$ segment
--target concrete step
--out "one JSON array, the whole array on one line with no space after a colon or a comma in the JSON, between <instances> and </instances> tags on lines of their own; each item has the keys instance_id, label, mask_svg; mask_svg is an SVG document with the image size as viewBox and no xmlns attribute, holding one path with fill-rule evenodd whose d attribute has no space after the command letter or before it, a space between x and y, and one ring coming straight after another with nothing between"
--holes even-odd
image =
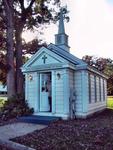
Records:
<instances>
[{"instance_id":1,"label":"concrete step","mask_svg":"<svg viewBox=\"0 0 113 150\"><path fill-rule=\"evenodd\" d=\"M31 116L27 116L19 117L18 120L20 122L33 123L38 124L42 124L47 125L51 123L52 122L56 121L60 119L60 117L44 116L32 115Z\"/></svg>"}]
</instances>

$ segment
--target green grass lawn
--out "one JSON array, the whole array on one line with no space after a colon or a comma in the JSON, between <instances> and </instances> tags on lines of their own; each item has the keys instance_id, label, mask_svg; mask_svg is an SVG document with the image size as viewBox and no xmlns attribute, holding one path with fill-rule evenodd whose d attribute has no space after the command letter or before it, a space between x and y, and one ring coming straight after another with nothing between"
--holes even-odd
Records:
<instances>
[{"instance_id":1,"label":"green grass lawn","mask_svg":"<svg viewBox=\"0 0 113 150\"><path fill-rule=\"evenodd\" d=\"M107 107L113 109L113 96L108 96L107 101Z\"/></svg>"},{"instance_id":2,"label":"green grass lawn","mask_svg":"<svg viewBox=\"0 0 113 150\"><path fill-rule=\"evenodd\" d=\"M3 107L4 104L7 99L7 97L5 96L0 96L0 108Z\"/></svg>"},{"instance_id":3,"label":"green grass lawn","mask_svg":"<svg viewBox=\"0 0 113 150\"><path fill-rule=\"evenodd\" d=\"M5 101L2 99L0 99L0 108L4 105Z\"/></svg>"}]
</instances>

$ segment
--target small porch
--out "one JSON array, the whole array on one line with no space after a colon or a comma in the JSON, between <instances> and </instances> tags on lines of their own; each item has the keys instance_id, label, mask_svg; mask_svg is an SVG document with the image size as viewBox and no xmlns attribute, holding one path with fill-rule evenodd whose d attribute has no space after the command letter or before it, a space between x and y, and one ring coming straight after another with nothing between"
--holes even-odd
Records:
<instances>
[{"instance_id":1,"label":"small porch","mask_svg":"<svg viewBox=\"0 0 113 150\"><path fill-rule=\"evenodd\" d=\"M46 116L44 116L40 115L42 116L38 115L32 115L30 116L24 116L19 118L18 121L21 122L29 123L40 124L47 125L51 123L60 119L62 118L60 117Z\"/></svg>"}]
</instances>

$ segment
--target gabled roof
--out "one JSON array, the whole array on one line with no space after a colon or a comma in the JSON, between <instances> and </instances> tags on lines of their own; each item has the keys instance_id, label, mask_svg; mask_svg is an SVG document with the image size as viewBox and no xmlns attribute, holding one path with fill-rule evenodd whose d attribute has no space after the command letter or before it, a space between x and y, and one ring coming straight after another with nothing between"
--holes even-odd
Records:
<instances>
[{"instance_id":1,"label":"gabled roof","mask_svg":"<svg viewBox=\"0 0 113 150\"><path fill-rule=\"evenodd\" d=\"M21 67L22 70L28 68L35 66L39 66L44 65L44 66L48 65L52 65L52 63L55 64L55 63L58 64L58 63L62 64L66 64L70 61L67 61L67 60L56 53L55 53L49 49L45 47L41 47L27 62ZM51 58L51 62L50 60L49 63L45 64L41 64L40 59L40 57L42 61L42 55L48 55L48 58ZM38 61L39 59L39 63Z\"/></svg>"},{"instance_id":2,"label":"gabled roof","mask_svg":"<svg viewBox=\"0 0 113 150\"><path fill-rule=\"evenodd\" d=\"M41 51L42 52L44 50L50 51L50 52L54 53L59 56L65 60L66 60L75 65L86 65L87 67L87 63L86 63L80 59L78 58L66 51L53 44L49 44L47 48L43 47L38 50L40 51L37 51L25 64L21 67L24 68L25 68L29 66L33 61L37 59L37 58Z\"/></svg>"},{"instance_id":3,"label":"gabled roof","mask_svg":"<svg viewBox=\"0 0 113 150\"><path fill-rule=\"evenodd\" d=\"M53 44L49 44L47 48L51 50L53 52L67 60L75 65L87 65L87 63L86 63L80 59L76 57L67 51Z\"/></svg>"},{"instance_id":4,"label":"gabled roof","mask_svg":"<svg viewBox=\"0 0 113 150\"><path fill-rule=\"evenodd\" d=\"M39 52L39 51L43 50L43 49L47 49L43 46L39 49L40 50L38 51L33 55L32 56L22 67L23 68L27 67L36 59Z\"/></svg>"},{"instance_id":5,"label":"gabled roof","mask_svg":"<svg viewBox=\"0 0 113 150\"><path fill-rule=\"evenodd\" d=\"M50 53L56 55L55 57L60 60L62 59L62 60L66 62L70 62L70 63L75 65L75 69L78 70L82 70L86 69L97 74L102 76L107 79L107 76L97 70L93 67L90 66L82 60L73 55L67 51L66 51L59 47L53 44L49 44L47 48L43 47L38 50L40 51L37 51L24 65L20 68L23 70L25 69L26 71L26 67L30 67L28 66L33 63L39 56L42 52L43 54L43 51L47 51L45 52Z\"/></svg>"}]
</instances>

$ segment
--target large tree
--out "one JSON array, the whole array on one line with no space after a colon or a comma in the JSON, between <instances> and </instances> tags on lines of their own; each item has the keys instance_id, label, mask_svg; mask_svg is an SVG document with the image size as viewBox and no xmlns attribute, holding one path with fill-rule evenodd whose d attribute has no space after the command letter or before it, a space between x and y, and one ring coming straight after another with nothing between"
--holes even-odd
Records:
<instances>
[{"instance_id":1,"label":"large tree","mask_svg":"<svg viewBox=\"0 0 113 150\"><path fill-rule=\"evenodd\" d=\"M14 27L14 12L13 5L14 1L12 0L8 1L10 0L3 0L4 10L4 18L3 18L5 22L6 26L6 42L7 40L6 44L7 52L6 60L8 68L7 75L7 85L8 93L8 97L10 97L14 95L15 95L15 77L14 62L14 43L13 39Z\"/></svg>"},{"instance_id":2,"label":"large tree","mask_svg":"<svg viewBox=\"0 0 113 150\"><path fill-rule=\"evenodd\" d=\"M6 75L7 71L6 58L6 34L5 30L6 30L5 24L2 18L0 16L0 82L3 82L1 83L6 84Z\"/></svg>"},{"instance_id":3,"label":"large tree","mask_svg":"<svg viewBox=\"0 0 113 150\"><path fill-rule=\"evenodd\" d=\"M38 28L43 25L50 23L52 21L56 21L56 17L58 14L58 9L56 12L55 7L58 8L60 3L60 0L10 0L12 1L5 0L1 0L0 3L0 16L3 20L5 23L6 31L5 31L7 39L7 66L8 70L7 79L8 93L10 93L9 97L10 96L16 94L21 94L23 91L23 76L21 71L20 68L22 66L23 62L22 55L23 53L22 36L21 36L23 31L28 30L33 30ZM34 44L36 47L36 41L33 41L32 44ZM4 15L4 11L5 13L5 18ZM26 47L28 48L29 49L27 45ZM16 88L16 93L15 91ZM15 79L16 77L16 81ZM11 91L12 89L12 93Z\"/></svg>"},{"instance_id":4,"label":"large tree","mask_svg":"<svg viewBox=\"0 0 113 150\"><path fill-rule=\"evenodd\" d=\"M23 64L22 59L22 38L21 36L24 29L32 29L32 31L35 27L38 28L41 26L39 25L45 25L43 24L48 23L52 20L54 20L54 17L53 12L55 12L53 8L55 7L56 4L59 4L59 0L24 0L15 0L14 6L15 14L15 32L16 50L15 52L16 56L16 89L18 94L21 94L23 91L23 76L20 68L22 65ZM53 4L54 6L52 9ZM51 8L50 6L51 3Z\"/></svg>"}]
</instances>

